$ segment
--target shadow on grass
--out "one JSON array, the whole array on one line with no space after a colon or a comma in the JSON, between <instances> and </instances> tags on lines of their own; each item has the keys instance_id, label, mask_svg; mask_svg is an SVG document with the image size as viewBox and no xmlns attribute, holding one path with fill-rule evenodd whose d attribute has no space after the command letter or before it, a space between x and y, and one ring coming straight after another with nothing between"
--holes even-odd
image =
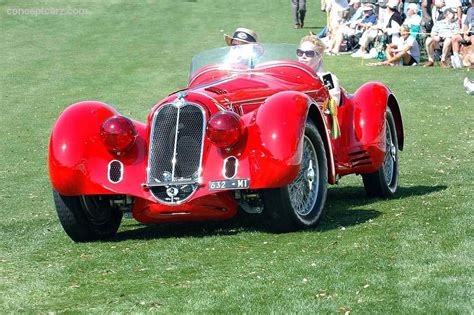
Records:
<instances>
[{"instance_id":1,"label":"shadow on grass","mask_svg":"<svg viewBox=\"0 0 474 315\"><path fill-rule=\"evenodd\" d=\"M312 30L310 29L317 30L322 31L320 30L324 29L325 26L305 26L301 29L307 29Z\"/></svg>"},{"instance_id":2,"label":"shadow on grass","mask_svg":"<svg viewBox=\"0 0 474 315\"><path fill-rule=\"evenodd\" d=\"M229 235L234 235L243 232L269 232L262 224L261 216L244 214L239 214L235 218L225 221L191 222L145 225L138 223L128 224L127 229L119 232L112 242L118 242L128 240L140 240L162 238L203 237ZM374 209L356 209L359 207L369 205L373 203L380 202L380 199L366 197L362 187L355 186L351 187L334 187L328 190L325 213L320 222L312 231L322 232L340 228L341 227L348 227L364 223L380 216L383 213ZM437 186L423 186L399 187L395 198L400 199L424 195L447 189L447 186L439 185Z\"/></svg>"}]
</instances>

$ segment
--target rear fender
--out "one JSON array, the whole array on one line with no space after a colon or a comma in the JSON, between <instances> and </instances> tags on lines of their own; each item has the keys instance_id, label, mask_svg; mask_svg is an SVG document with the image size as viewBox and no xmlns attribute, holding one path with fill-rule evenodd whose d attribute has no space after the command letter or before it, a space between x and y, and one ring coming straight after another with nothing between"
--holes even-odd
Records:
<instances>
[{"instance_id":1,"label":"rear fender","mask_svg":"<svg viewBox=\"0 0 474 315\"><path fill-rule=\"evenodd\" d=\"M388 105L391 110L392 113L395 121L399 150L402 151L404 147L404 130L401 112L398 102L393 94L388 95Z\"/></svg>"},{"instance_id":2,"label":"rear fender","mask_svg":"<svg viewBox=\"0 0 474 315\"><path fill-rule=\"evenodd\" d=\"M339 107L339 113L338 117L341 128L341 137L334 141L334 147L337 164L336 169L338 174L343 175L354 173L370 173L379 169L383 162L385 154L385 114L388 106L394 115L396 123L398 141L403 145L403 128L400 111L395 98L386 86L377 82L369 82L360 87L354 94L343 106Z\"/></svg>"}]
</instances>

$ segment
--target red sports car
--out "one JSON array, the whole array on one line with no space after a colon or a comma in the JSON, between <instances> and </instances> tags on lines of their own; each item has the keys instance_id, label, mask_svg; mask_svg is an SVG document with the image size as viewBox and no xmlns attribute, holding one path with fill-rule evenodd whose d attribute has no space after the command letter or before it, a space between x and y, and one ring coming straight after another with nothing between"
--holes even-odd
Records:
<instances>
[{"instance_id":1,"label":"red sports car","mask_svg":"<svg viewBox=\"0 0 474 315\"><path fill-rule=\"evenodd\" d=\"M318 222L325 204L328 184L334 184L344 175L361 174L367 195L387 198L396 192L398 177L398 155L403 146L404 134L400 108L390 89L378 82L367 82L352 95L342 90L339 105L332 101L329 92L331 82L318 77L312 69L294 60L296 45L244 45L246 50L238 52L232 47L219 48L204 52L193 58L188 86L168 96L153 107L145 123L135 121L122 115L109 105L94 101L80 102L67 107L57 120L52 131L49 150L49 169L56 209L62 226L71 239L78 242L99 240L115 236L124 211L130 211L135 219L143 223L158 223L184 221L222 220L232 218L239 210L260 215L272 231L285 232L313 226Z\"/></svg>"}]
</instances>

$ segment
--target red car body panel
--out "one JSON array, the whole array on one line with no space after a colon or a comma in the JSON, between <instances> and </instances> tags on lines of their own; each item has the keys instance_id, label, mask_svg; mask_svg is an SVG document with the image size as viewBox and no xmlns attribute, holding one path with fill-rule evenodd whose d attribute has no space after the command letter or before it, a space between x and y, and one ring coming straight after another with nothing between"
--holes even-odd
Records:
<instances>
[{"instance_id":1,"label":"red car body panel","mask_svg":"<svg viewBox=\"0 0 474 315\"><path fill-rule=\"evenodd\" d=\"M342 136L333 140L330 134L331 119L322 109L323 102L329 97L328 91L310 68L293 61L263 63L250 71L229 71L216 66L204 67L192 77L188 88L184 90L186 102L197 104L205 110L206 121L222 110L232 111L240 115L244 128L244 134L237 144L227 149L221 149L205 137L202 154L202 171L199 187L185 202L171 205L158 202L147 186L151 127L154 113L162 106L177 101L178 93L174 93L156 105L152 110L145 124L132 121L138 132L137 140L129 152L120 156L113 154L104 146L99 134L100 127L106 119L120 114L108 105L98 102L82 102L71 105L60 115L52 130L49 152L49 172L53 188L61 194L70 196L79 195L115 194L134 196L132 210L134 218L145 223L193 220L224 219L231 218L237 212L238 204L232 191L215 191L209 189L209 182L224 180L223 170L224 160L233 155L238 161L238 172L235 178L251 180L248 189L258 189L278 187L290 184L298 173L302 155L302 142L306 119L310 118L317 124L326 147L329 183L334 184L338 175L375 172L384 160L385 146L384 116L388 105L399 113L398 106L390 90L380 83L373 82L365 84L353 95L343 94L341 104L338 108L338 120ZM115 160L123 162L123 176L120 182L112 183L108 176L109 163ZM396 118L399 142L403 144L403 127L400 114Z\"/></svg>"}]
</instances>

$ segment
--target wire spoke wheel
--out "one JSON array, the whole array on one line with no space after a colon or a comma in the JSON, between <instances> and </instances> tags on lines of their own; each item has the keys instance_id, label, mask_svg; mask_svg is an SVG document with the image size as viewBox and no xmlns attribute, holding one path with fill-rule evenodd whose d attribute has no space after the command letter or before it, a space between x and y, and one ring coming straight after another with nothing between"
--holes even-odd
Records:
<instances>
[{"instance_id":1,"label":"wire spoke wheel","mask_svg":"<svg viewBox=\"0 0 474 315\"><path fill-rule=\"evenodd\" d=\"M299 171L295 179L289 184L283 187L263 190L263 199L265 207L264 214L270 229L276 232L286 232L311 227L317 224L323 210L326 198L328 179L328 173L326 153L324 143L317 128L312 121L308 120L306 123L304 135L302 139L302 157Z\"/></svg>"},{"instance_id":2,"label":"wire spoke wheel","mask_svg":"<svg viewBox=\"0 0 474 315\"><path fill-rule=\"evenodd\" d=\"M313 208L317 198L319 181L319 174L317 154L315 149L309 138L305 135L304 139L303 150L303 158L300 170L297 179L289 185L290 201L296 212L301 215L307 215Z\"/></svg>"}]
</instances>

